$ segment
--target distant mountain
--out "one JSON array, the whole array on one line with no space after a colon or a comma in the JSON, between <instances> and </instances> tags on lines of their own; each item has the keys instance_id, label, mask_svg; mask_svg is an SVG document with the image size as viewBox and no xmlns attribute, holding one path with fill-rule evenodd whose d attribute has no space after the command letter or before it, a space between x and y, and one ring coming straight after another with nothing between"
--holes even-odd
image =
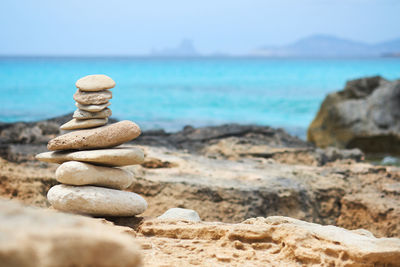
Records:
<instances>
[{"instance_id":1,"label":"distant mountain","mask_svg":"<svg viewBox=\"0 0 400 267\"><path fill-rule=\"evenodd\" d=\"M153 49L150 54L153 56L177 57L188 57L199 56L199 54L196 50L194 46L193 41L188 39L183 39L178 45L177 47L170 48L166 48L159 50Z\"/></svg>"},{"instance_id":2,"label":"distant mountain","mask_svg":"<svg viewBox=\"0 0 400 267\"><path fill-rule=\"evenodd\" d=\"M299 40L295 43L279 47L265 46L255 50L250 54L258 56L287 57L352 57L356 56L367 57L372 56L395 55L400 53L400 39L393 40L376 44L368 44L366 43L348 40L327 35L314 35Z\"/></svg>"}]
</instances>

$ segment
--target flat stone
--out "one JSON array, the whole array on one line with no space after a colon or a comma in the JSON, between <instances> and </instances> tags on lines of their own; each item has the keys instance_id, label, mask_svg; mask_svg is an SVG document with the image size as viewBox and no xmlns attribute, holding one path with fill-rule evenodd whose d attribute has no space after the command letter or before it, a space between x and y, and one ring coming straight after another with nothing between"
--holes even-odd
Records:
<instances>
[{"instance_id":1,"label":"flat stone","mask_svg":"<svg viewBox=\"0 0 400 267\"><path fill-rule=\"evenodd\" d=\"M133 216L143 213L147 208L147 202L142 197L135 193L99 187L89 186L82 186L56 185L49 190L47 196L49 201L54 208L61 211L75 213L102 216Z\"/></svg>"},{"instance_id":2,"label":"flat stone","mask_svg":"<svg viewBox=\"0 0 400 267\"><path fill-rule=\"evenodd\" d=\"M143 151L139 148L132 147L128 148L119 147L119 148L96 150L75 151L75 152L66 151L46 152L41 153L36 155L36 159L46 162L53 163L58 163L60 164L67 161L79 161L102 165L107 166L123 166L139 164L143 163L144 159L144 155Z\"/></svg>"},{"instance_id":3,"label":"flat stone","mask_svg":"<svg viewBox=\"0 0 400 267\"><path fill-rule=\"evenodd\" d=\"M75 149L82 150L98 148L107 148L117 146L133 139L139 136L141 132L139 126L132 122L125 120L109 125L96 128L76 131L64 134L53 139L48 142L47 148L52 151L57 150L66 150Z\"/></svg>"},{"instance_id":4,"label":"flat stone","mask_svg":"<svg viewBox=\"0 0 400 267\"><path fill-rule=\"evenodd\" d=\"M132 172L118 168L104 167L94 165L82 162L74 161L69 161L63 163L57 168L55 176L57 181L64 184L73 185L93 185L112 188L119 189L124 189L128 187L132 184L133 180L133 176Z\"/></svg>"},{"instance_id":5,"label":"flat stone","mask_svg":"<svg viewBox=\"0 0 400 267\"><path fill-rule=\"evenodd\" d=\"M83 91L99 91L112 88L115 87L115 82L109 77L105 75L99 74L95 75L89 75L79 79L76 83L76 87Z\"/></svg>"},{"instance_id":6,"label":"flat stone","mask_svg":"<svg viewBox=\"0 0 400 267\"><path fill-rule=\"evenodd\" d=\"M158 217L158 219L165 220L173 219L176 220L180 220L196 222L200 222L201 220L197 212L191 209L175 208L170 208L172 209L168 209L165 213Z\"/></svg>"},{"instance_id":7,"label":"flat stone","mask_svg":"<svg viewBox=\"0 0 400 267\"><path fill-rule=\"evenodd\" d=\"M73 119L64 124L59 128L62 130L70 130L83 129L96 127L105 125L108 121L108 118L104 118L102 119L87 119L85 120Z\"/></svg>"},{"instance_id":8,"label":"flat stone","mask_svg":"<svg viewBox=\"0 0 400 267\"><path fill-rule=\"evenodd\" d=\"M97 92L88 92L82 91L78 89L75 94L74 93L73 99L77 102L84 105L95 105L104 104L108 102L112 97L112 92L108 90L105 90Z\"/></svg>"},{"instance_id":9,"label":"flat stone","mask_svg":"<svg viewBox=\"0 0 400 267\"><path fill-rule=\"evenodd\" d=\"M143 266L142 257L142 252L129 228L117 226L89 217L63 213L52 210L24 206L16 201L0 199L0 267L58 267L65 266L128 267L136 267Z\"/></svg>"},{"instance_id":10,"label":"flat stone","mask_svg":"<svg viewBox=\"0 0 400 267\"><path fill-rule=\"evenodd\" d=\"M95 119L101 119L110 117L112 114L111 109L107 108L103 110L98 112L90 112L78 109L73 113L73 118L82 120Z\"/></svg>"},{"instance_id":11,"label":"flat stone","mask_svg":"<svg viewBox=\"0 0 400 267\"><path fill-rule=\"evenodd\" d=\"M77 102L76 101L75 106L81 110L92 112L98 112L103 110L107 107L111 105L110 101L103 104L95 105L84 105Z\"/></svg>"}]
</instances>

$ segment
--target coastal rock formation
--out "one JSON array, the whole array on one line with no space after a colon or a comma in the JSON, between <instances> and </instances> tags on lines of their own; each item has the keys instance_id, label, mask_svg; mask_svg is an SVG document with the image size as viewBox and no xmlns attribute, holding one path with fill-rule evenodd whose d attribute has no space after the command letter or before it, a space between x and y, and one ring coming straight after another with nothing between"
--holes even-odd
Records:
<instances>
[{"instance_id":1,"label":"coastal rock formation","mask_svg":"<svg viewBox=\"0 0 400 267\"><path fill-rule=\"evenodd\" d=\"M140 133L140 128L135 123L128 121L122 121L107 126L73 131L49 140L47 147L54 152L44 152L37 155L37 159L46 162L63 163L56 171L56 180L65 182L69 185L57 185L51 188L47 194L48 199L54 208L62 211L99 216L132 216L145 212L148 203L140 196L131 192L118 191L119 189L126 188L132 180L131 175L126 175L127 171L114 167L142 163L144 155L140 148L113 148L137 137ZM77 82L77 86L93 92L78 91L78 95L89 96L89 102L82 104L96 105L98 100L104 96L107 90L115 85L111 78L103 75L95 75L89 77L85 77ZM78 111L74 113L73 120L90 120L94 118L108 118L112 111L105 106L101 112ZM100 167L96 165L103 165L108 167ZM75 123L71 120L68 124ZM113 175L106 178L105 175ZM79 102L75 94L75 99ZM97 115L103 113L101 117Z\"/></svg>"},{"instance_id":2,"label":"coastal rock formation","mask_svg":"<svg viewBox=\"0 0 400 267\"><path fill-rule=\"evenodd\" d=\"M144 257L144 263L149 266L183 266L188 265L213 266L381 266L399 266L400 250L400 238L376 238L369 232L365 230L350 231L334 226L324 226L281 216L274 216L266 218L252 218L237 224L230 224L214 222L197 222L146 220L139 226L137 239L142 245Z\"/></svg>"},{"instance_id":3,"label":"coastal rock formation","mask_svg":"<svg viewBox=\"0 0 400 267\"><path fill-rule=\"evenodd\" d=\"M378 76L354 80L347 82L344 90L330 94L324 100L317 115L311 124L308 130L308 140L319 147L335 146L341 148L360 148L363 152L370 153L389 153L400 154L400 80L390 82Z\"/></svg>"},{"instance_id":4,"label":"coastal rock formation","mask_svg":"<svg viewBox=\"0 0 400 267\"><path fill-rule=\"evenodd\" d=\"M13 201L0 199L0 265L10 267L34 267L39 266L43 267L72 266L142 266L140 249L132 235L123 233L127 230L112 225L103 223L99 220L42 209L25 207Z\"/></svg>"}]
</instances>

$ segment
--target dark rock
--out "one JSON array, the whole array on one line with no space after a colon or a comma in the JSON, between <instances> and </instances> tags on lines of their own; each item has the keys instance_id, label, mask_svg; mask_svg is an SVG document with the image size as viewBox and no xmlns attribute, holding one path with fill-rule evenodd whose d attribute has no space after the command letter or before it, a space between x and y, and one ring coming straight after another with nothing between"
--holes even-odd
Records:
<instances>
[{"instance_id":1,"label":"dark rock","mask_svg":"<svg viewBox=\"0 0 400 267\"><path fill-rule=\"evenodd\" d=\"M317 115L311 124L308 130L308 140L319 147L335 146L339 148L360 148L363 152L370 153L385 153L400 154L400 80L390 82L378 76L350 81L346 85L344 90L328 95L323 102Z\"/></svg>"}]
</instances>

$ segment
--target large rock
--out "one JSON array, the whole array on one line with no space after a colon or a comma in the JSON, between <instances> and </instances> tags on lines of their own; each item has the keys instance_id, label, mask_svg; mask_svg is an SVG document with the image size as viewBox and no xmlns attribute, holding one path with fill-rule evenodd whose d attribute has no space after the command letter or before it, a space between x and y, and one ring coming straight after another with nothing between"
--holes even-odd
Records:
<instances>
[{"instance_id":1,"label":"large rock","mask_svg":"<svg viewBox=\"0 0 400 267\"><path fill-rule=\"evenodd\" d=\"M214 222L192 222L152 220L144 221L139 227L138 232L143 236L138 236L137 240L142 243L144 262L149 266L161 265L176 266L194 265L207 266L399 266L400 252L400 238L376 238L369 232L365 230L350 231L334 226L323 226L286 217L275 216L266 218L252 218L237 224L229 224ZM187 253L191 250L195 253Z\"/></svg>"},{"instance_id":2,"label":"large rock","mask_svg":"<svg viewBox=\"0 0 400 267\"><path fill-rule=\"evenodd\" d=\"M25 267L92 266L141 266L141 253L133 237L117 227L104 224L97 220L75 215L70 215L42 209L24 207L12 201L0 200L0 265L10 267Z\"/></svg>"},{"instance_id":3,"label":"large rock","mask_svg":"<svg viewBox=\"0 0 400 267\"><path fill-rule=\"evenodd\" d=\"M60 165L57 169L55 174L56 180L64 184L81 186L79 185L94 185L102 187L106 187L118 189L124 189L130 186L133 180L133 174L129 171L123 169L98 166L82 162L74 161L69 161Z\"/></svg>"},{"instance_id":4,"label":"large rock","mask_svg":"<svg viewBox=\"0 0 400 267\"><path fill-rule=\"evenodd\" d=\"M400 153L400 80L390 82L378 76L350 81L345 86L344 90L328 95L323 102L317 115L311 124L308 130L308 140L319 147L336 146L340 148L359 148L365 152L390 153Z\"/></svg>"},{"instance_id":5,"label":"large rock","mask_svg":"<svg viewBox=\"0 0 400 267\"><path fill-rule=\"evenodd\" d=\"M83 150L99 148L105 148L117 146L133 139L139 136L141 132L138 125L130 121L123 121L105 126L92 129L82 130L71 132L57 137L49 141L47 148L52 151L59 150L67 150L74 149Z\"/></svg>"},{"instance_id":6,"label":"large rock","mask_svg":"<svg viewBox=\"0 0 400 267\"><path fill-rule=\"evenodd\" d=\"M123 166L141 164L144 160L144 155L143 151L139 148L131 147L121 147L117 148L96 150L88 150L72 152L68 151L44 152L36 155L36 159L46 162L53 163L57 163L61 164L67 161L79 161L102 165L109 166Z\"/></svg>"},{"instance_id":7,"label":"large rock","mask_svg":"<svg viewBox=\"0 0 400 267\"><path fill-rule=\"evenodd\" d=\"M62 184L52 187L47 194L48 200L54 208L61 211L82 214L86 214L100 216L133 216L143 213L147 208L147 202L142 197L135 193L93 186L71 186Z\"/></svg>"}]
</instances>

